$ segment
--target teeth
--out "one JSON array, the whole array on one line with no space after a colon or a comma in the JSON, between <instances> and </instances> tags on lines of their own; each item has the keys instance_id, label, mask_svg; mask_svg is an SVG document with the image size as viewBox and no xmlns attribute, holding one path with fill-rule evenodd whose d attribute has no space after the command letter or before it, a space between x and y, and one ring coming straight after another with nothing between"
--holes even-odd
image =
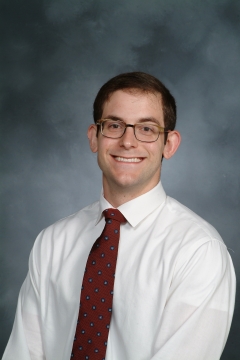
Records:
<instances>
[{"instance_id":1,"label":"teeth","mask_svg":"<svg viewBox=\"0 0 240 360\"><path fill-rule=\"evenodd\" d=\"M116 157L114 158L118 161L127 162L139 162L142 160L139 158L126 158L120 157Z\"/></svg>"}]
</instances>

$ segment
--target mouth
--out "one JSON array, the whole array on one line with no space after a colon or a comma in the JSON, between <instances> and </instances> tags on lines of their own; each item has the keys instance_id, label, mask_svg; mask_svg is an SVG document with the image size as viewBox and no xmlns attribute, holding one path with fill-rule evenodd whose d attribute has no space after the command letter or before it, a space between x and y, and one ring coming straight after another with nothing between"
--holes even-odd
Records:
<instances>
[{"instance_id":1,"label":"mouth","mask_svg":"<svg viewBox=\"0 0 240 360\"><path fill-rule=\"evenodd\" d=\"M135 157L129 158L117 156L113 156L115 160L119 162L134 163L138 163L142 161L144 159L141 157Z\"/></svg>"}]
</instances>

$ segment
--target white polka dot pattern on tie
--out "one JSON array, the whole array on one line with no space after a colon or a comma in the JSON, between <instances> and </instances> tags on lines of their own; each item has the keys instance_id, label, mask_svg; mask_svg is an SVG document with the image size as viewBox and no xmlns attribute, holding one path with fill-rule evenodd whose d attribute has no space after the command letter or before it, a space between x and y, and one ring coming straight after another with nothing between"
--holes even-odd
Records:
<instances>
[{"instance_id":1,"label":"white polka dot pattern on tie","mask_svg":"<svg viewBox=\"0 0 240 360\"><path fill-rule=\"evenodd\" d=\"M75 338L74 337L73 348L71 357L75 360L85 359L94 360L103 360L105 357L107 341L111 318L114 280L118 248L120 224L126 222L124 216L116 209L108 209L103 212L105 216L106 222L105 227L101 235L94 244L90 252L86 266L81 293L80 306Z\"/></svg>"}]
</instances>

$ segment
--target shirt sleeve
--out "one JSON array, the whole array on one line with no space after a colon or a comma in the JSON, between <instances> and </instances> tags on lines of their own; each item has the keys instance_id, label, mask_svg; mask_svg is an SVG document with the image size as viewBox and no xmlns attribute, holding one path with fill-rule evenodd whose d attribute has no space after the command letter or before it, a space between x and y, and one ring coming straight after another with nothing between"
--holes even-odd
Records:
<instances>
[{"instance_id":1,"label":"shirt sleeve","mask_svg":"<svg viewBox=\"0 0 240 360\"><path fill-rule=\"evenodd\" d=\"M36 242L30 255L29 266L29 272L21 288L18 300L17 308L12 332L3 356L2 360L45 360L42 337L41 320L40 309L39 282L38 255L38 243Z\"/></svg>"},{"instance_id":2,"label":"shirt sleeve","mask_svg":"<svg viewBox=\"0 0 240 360\"><path fill-rule=\"evenodd\" d=\"M225 246L221 241L213 239L212 241L207 240L188 249L183 247L179 254L175 267L173 279L169 291L169 295L164 310L157 337L155 354L150 360L219 360L227 339L231 323L234 308L236 280L232 262Z\"/></svg>"}]
</instances>

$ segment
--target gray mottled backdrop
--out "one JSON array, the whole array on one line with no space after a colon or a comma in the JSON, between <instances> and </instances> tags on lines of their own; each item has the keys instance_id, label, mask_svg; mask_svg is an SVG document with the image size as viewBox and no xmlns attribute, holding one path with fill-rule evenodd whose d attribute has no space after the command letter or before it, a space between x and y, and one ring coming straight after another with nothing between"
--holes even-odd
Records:
<instances>
[{"instance_id":1,"label":"gray mottled backdrop","mask_svg":"<svg viewBox=\"0 0 240 360\"><path fill-rule=\"evenodd\" d=\"M239 239L240 231L239 180L240 120L240 2L236 0L130 0L126 1L114 0L0 0L1 50L1 115L2 195L1 278L1 354L6 344L13 322L18 293L27 271L28 256L36 236L42 228L96 200L101 188L101 174L97 167L95 155L90 153L86 136L87 127L92 121L92 104L95 95L102 83L120 72L141 70L159 77L170 89L177 99L178 109L178 128L182 134L182 146L172 160L163 162L163 183L168 194L176 198L214 225L223 237L234 262L238 279L240 278L240 252ZM239 332L240 314L239 297L237 297L235 316L229 339L222 360L240 359Z\"/></svg>"}]
</instances>

